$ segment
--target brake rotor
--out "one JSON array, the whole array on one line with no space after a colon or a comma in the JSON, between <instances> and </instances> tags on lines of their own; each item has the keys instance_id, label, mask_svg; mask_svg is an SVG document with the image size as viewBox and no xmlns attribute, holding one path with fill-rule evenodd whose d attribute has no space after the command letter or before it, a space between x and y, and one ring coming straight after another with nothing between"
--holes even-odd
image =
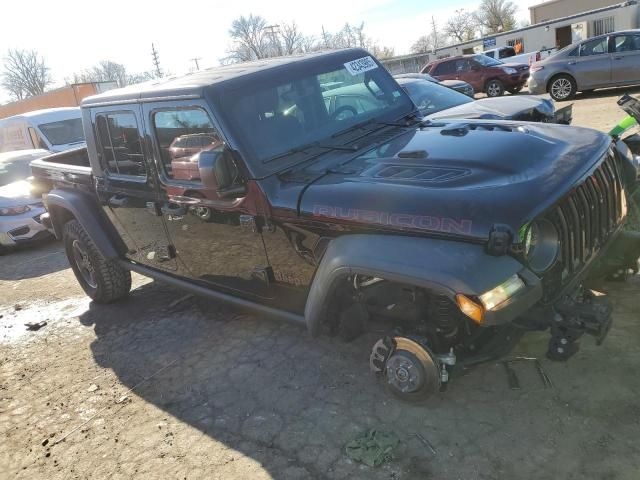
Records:
<instances>
[{"instance_id":1,"label":"brake rotor","mask_svg":"<svg viewBox=\"0 0 640 480\"><path fill-rule=\"evenodd\" d=\"M384 367L386 386L394 395L403 400L410 401L422 401L440 389L440 369L434 356L427 348L406 337L393 337L394 347L387 358Z\"/></svg>"}]
</instances>

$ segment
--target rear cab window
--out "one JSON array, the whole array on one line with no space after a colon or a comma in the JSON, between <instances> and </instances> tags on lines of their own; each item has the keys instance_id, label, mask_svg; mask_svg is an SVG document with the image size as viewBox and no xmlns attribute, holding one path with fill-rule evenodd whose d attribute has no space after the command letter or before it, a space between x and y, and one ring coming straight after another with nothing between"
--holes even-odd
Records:
<instances>
[{"instance_id":1,"label":"rear cab window","mask_svg":"<svg viewBox=\"0 0 640 480\"><path fill-rule=\"evenodd\" d=\"M446 75L450 75L455 74L456 70L456 63L453 61L446 61L448 62L443 62L437 65L433 71L431 75L437 76Z\"/></svg>"},{"instance_id":2,"label":"rear cab window","mask_svg":"<svg viewBox=\"0 0 640 480\"><path fill-rule=\"evenodd\" d=\"M120 175L132 177L146 178L146 171L142 147L137 120L135 114L129 111L113 112L97 113L95 122L102 166L109 175Z\"/></svg>"}]
</instances>

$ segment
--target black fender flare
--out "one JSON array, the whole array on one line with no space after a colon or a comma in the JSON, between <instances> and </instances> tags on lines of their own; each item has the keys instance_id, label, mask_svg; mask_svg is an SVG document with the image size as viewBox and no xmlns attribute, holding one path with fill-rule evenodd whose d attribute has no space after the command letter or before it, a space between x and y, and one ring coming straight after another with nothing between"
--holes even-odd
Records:
<instances>
[{"instance_id":1,"label":"black fender flare","mask_svg":"<svg viewBox=\"0 0 640 480\"><path fill-rule=\"evenodd\" d=\"M53 228L56 238L62 239L64 224L72 217L79 221L102 255L107 259L120 258L122 253L126 252L126 247L92 195L81 191L62 189L54 189L44 196L44 203L50 215Z\"/></svg>"},{"instance_id":2,"label":"black fender flare","mask_svg":"<svg viewBox=\"0 0 640 480\"><path fill-rule=\"evenodd\" d=\"M491 256L485 253L483 245L433 238L372 234L354 234L339 237L331 241L319 265L310 289L305 308L305 319L309 333L313 336L318 335L322 321L326 314L329 301L340 280L349 275L361 274L424 288L453 299L457 293L473 296L478 296L501 284L515 273L526 279L527 293L508 314L508 321L529 308L542 297L542 286L540 280L515 259L509 256ZM497 323L507 320L507 315L500 315L491 320Z\"/></svg>"}]
</instances>

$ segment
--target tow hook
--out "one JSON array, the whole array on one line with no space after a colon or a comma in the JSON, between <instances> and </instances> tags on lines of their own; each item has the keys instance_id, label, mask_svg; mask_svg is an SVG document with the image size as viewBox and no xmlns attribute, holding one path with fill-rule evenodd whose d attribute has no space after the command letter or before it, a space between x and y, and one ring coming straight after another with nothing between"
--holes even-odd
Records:
<instances>
[{"instance_id":1,"label":"tow hook","mask_svg":"<svg viewBox=\"0 0 640 480\"><path fill-rule=\"evenodd\" d=\"M579 351L578 339L585 333L595 337L597 345L601 345L608 333L612 323L612 307L604 294L585 289L581 289L578 295L566 298L558 302L554 307L554 314L550 330L551 336L548 347L547 356L550 360L559 361L565 361Z\"/></svg>"},{"instance_id":2,"label":"tow hook","mask_svg":"<svg viewBox=\"0 0 640 480\"><path fill-rule=\"evenodd\" d=\"M392 394L405 401L422 401L438 391L444 390L449 380L449 372L446 367L453 367L456 363L456 357L452 348L448 353L437 355L432 352L428 346L425 339L397 336L382 338L374 344L370 357L370 367L372 372L384 379L385 386Z\"/></svg>"}]
</instances>

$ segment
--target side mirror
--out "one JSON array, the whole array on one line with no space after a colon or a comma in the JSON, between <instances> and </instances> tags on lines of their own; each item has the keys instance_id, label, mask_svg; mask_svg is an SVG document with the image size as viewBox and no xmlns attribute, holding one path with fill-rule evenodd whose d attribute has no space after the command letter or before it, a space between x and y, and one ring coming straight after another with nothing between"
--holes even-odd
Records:
<instances>
[{"instance_id":1,"label":"side mirror","mask_svg":"<svg viewBox=\"0 0 640 480\"><path fill-rule=\"evenodd\" d=\"M238 181L238 169L234 162L231 150L225 147L221 150L207 151L203 151L199 153L198 162L198 167L203 185L209 189L215 190L220 197L225 198L237 198L246 194L246 186Z\"/></svg>"}]
</instances>

